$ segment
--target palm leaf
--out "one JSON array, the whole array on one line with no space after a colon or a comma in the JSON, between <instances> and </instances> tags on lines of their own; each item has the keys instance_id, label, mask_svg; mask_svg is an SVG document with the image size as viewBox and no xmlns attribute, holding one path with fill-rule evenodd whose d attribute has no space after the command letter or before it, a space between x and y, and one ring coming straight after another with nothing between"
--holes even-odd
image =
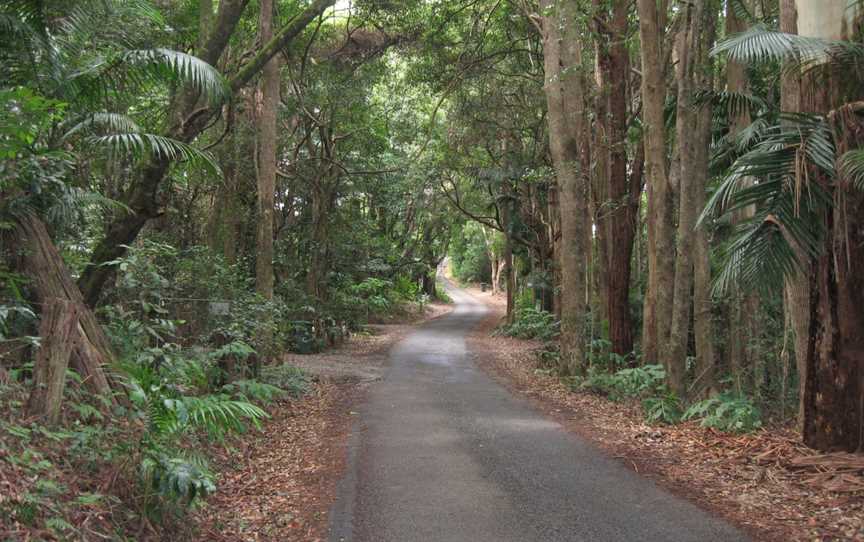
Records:
<instances>
[{"instance_id":1,"label":"palm leaf","mask_svg":"<svg viewBox=\"0 0 864 542\"><path fill-rule=\"evenodd\" d=\"M228 86L221 73L209 64L194 56L177 51L162 48L133 50L122 53L119 60L127 68L142 68L144 77L151 76L161 77L168 73L183 81L190 83L203 94L214 99L220 99L225 97L228 91Z\"/></svg>"},{"instance_id":2,"label":"palm leaf","mask_svg":"<svg viewBox=\"0 0 864 542\"><path fill-rule=\"evenodd\" d=\"M76 134L86 131L91 131L100 127L109 132L118 133L137 133L141 132L141 128L129 116L116 113L106 112L97 112L89 115L75 123L60 139L66 141Z\"/></svg>"},{"instance_id":3,"label":"palm leaf","mask_svg":"<svg viewBox=\"0 0 864 542\"><path fill-rule=\"evenodd\" d=\"M721 41L712 49L711 54L716 55L724 54L734 61L746 64L757 63L771 60L785 62L805 62L824 57L831 49L834 42L771 30L762 25L756 25L742 32L731 36Z\"/></svg>"},{"instance_id":4,"label":"palm leaf","mask_svg":"<svg viewBox=\"0 0 864 542\"><path fill-rule=\"evenodd\" d=\"M864 149L854 149L843 154L838 161L838 172L841 178L847 181L859 190L864 190Z\"/></svg>"},{"instance_id":5,"label":"palm leaf","mask_svg":"<svg viewBox=\"0 0 864 542\"><path fill-rule=\"evenodd\" d=\"M121 133L101 136L95 136L87 139L93 145L107 147L114 152L129 154L136 157L140 157L144 155L151 155L156 157L173 161L180 160L188 162L192 164L204 166L217 175L221 175L221 171L216 161L210 153L201 151L190 145L170 138L154 134L144 133Z\"/></svg>"}]
</instances>

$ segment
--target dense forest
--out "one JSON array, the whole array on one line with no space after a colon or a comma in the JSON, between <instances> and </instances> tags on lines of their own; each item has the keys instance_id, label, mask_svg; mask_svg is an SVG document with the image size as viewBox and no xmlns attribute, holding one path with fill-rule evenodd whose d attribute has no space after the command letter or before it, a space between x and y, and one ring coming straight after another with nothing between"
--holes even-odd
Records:
<instances>
[{"instance_id":1,"label":"dense forest","mask_svg":"<svg viewBox=\"0 0 864 542\"><path fill-rule=\"evenodd\" d=\"M300 396L313 385L311 375L282 361L285 352L310 353L336 347L374 322L410 318L444 295L438 270L506 297L506 314L497 333L543 342L537 363L576 390L638 398L650 424L675 424L689 419L732 434L771 427L793 427L803 444L822 453L864 450L864 149L864 35L859 2L841 0L284 0L0 0L0 464L13 478L43 481L0 501L0 534L13 540L31 526L50 539L99 539L94 533L155 533L218 487L203 448L249 428L265 426L274 400ZM84 489L58 487L45 472L97 472L109 465L114 478ZM129 509L81 525L89 506L108 506L108 494ZM52 504L57 493L78 492L71 513Z\"/></svg>"}]
</instances>

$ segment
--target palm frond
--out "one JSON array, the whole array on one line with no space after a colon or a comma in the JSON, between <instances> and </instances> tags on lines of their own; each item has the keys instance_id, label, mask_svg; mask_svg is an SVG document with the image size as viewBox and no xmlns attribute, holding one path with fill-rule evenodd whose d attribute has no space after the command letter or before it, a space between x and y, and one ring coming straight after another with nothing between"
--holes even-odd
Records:
<instances>
[{"instance_id":1,"label":"palm frond","mask_svg":"<svg viewBox=\"0 0 864 542\"><path fill-rule=\"evenodd\" d=\"M204 166L217 175L221 175L221 171L213 156L209 152L204 152L190 145L177 140L155 134L143 133L118 133L101 136L95 136L88 139L93 145L108 147L111 151L129 154L136 157L140 157L144 155L150 155L174 161L180 160L196 165Z\"/></svg>"},{"instance_id":2,"label":"palm frond","mask_svg":"<svg viewBox=\"0 0 864 542\"><path fill-rule=\"evenodd\" d=\"M721 251L722 267L713 284L713 294L721 296L730 291L734 285L744 289L753 289L768 293L783 284L783 279L801 268L795 247L799 247L807 258L816 257L821 247L822 228L814 213L807 210L803 213L798 211L790 193L786 192L777 195L769 204L762 207L755 215L738 226L731 240Z\"/></svg>"},{"instance_id":3,"label":"palm frond","mask_svg":"<svg viewBox=\"0 0 864 542\"><path fill-rule=\"evenodd\" d=\"M838 161L837 167L840 178L846 181L859 190L864 190L864 149L853 149L843 154Z\"/></svg>"},{"instance_id":4,"label":"palm frond","mask_svg":"<svg viewBox=\"0 0 864 542\"><path fill-rule=\"evenodd\" d=\"M206 96L215 99L223 99L228 92L228 85L221 73L209 64L192 55L163 48L133 50L125 52L120 56L120 63L127 67L139 67L145 70L141 75L146 77L153 76L160 77L169 74L191 84Z\"/></svg>"},{"instance_id":5,"label":"palm frond","mask_svg":"<svg viewBox=\"0 0 864 542\"><path fill-rule=\"evenodd\" d=\"M77 187L66 186L63 193L52 199L52 205L47 209L46 218L53 223L67 223L83 209L89 207L99 207L124 212L131 212L130 208L121 202L104 196L96 192Z\"/></svg>"},{"instance_id":6,"label":"palm frond","mask_svg":"<svg viewBox=\"0 0 864 542\"><path fill-rule=\"evenodd\" d=\"M141 129L133 119L126 115L108 112L97 112L88 115L75 123L72 127L63 134L61 140L65 141L77 134L82 132L93 131L98 128L103 128L105 131L113 133L140 133Z\"/></svg>"},{"instance_id":7,"label":"palm frond","mask_svg":"<svg viewBox=\"0 0 864 542\"><path fill-rule=\"evenodd\" d=\"M749 93L726 91L717 91L710 89L700 89L694 95L694 101L695 105L709 104L725 109L726 113L729 117L734 117L746 113L756 116L767 108L767 104L763 99L753 94Z\"/></svg>"},{"instance_id":8,"label":"palm frond","mask_svg":"<svg viewBox=\"0 0 864 542\"><path fill-rule=\"evenodd\" d=\"M732 35L721 41L712 49L711 54L716 55L725 54L734 61L746 64L757 63L771 60L785 62L807 62L823 57L831 50L833 42L816 38L807 37L771 30L762 25L756 25L740 33Z\"/></svg>"}]
</instances>

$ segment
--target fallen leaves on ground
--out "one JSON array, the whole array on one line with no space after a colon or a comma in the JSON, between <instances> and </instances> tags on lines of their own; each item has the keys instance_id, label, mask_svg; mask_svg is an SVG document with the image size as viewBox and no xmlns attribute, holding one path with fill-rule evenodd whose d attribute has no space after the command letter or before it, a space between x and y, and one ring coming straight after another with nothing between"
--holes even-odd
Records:
<instances>
[{"instance_id":1,"label":"fallen leaves on ground","mask_svg":"<svg viewBox=\"0 0 864 542\"><path fill-rule=\"evenodd\" d=\"M226 541L248 541L269 540L309 542L326 539L326 516L341 469L344 441L350 422L350 407L355 391L351 385L322 382L317 385L312 393L300 400L281 402L271 409L272 417L262 431L231 443L228 449L217 452L215 463L223 474L219 481L219 490L196 515L201 540Z\"/></svg>"},{"instance_id":2,"label":"fallen leaves on ground","mask_svg":"<svg viewBox=\"0 0 864 542\"><path fill-rule=\"evenodd\" d=\"M585 392L573 393L555 377L537 369L536 342L489 335L500 320L500 311L493 313L469 339L470 350L476 353L479 365L512 389L530 398L536 407L546 412L566 427L598 445L631 469L655 479L658 483L739 525L760 540L864 540L864 493L862 485L864 457L854 454L819 454L801 444L791 428L767 428L750 434L736 435L702 427L695 421L673 426L652 426L645 423L640 407L634 403L619 403Z\"/></svg>"}]
</instances>

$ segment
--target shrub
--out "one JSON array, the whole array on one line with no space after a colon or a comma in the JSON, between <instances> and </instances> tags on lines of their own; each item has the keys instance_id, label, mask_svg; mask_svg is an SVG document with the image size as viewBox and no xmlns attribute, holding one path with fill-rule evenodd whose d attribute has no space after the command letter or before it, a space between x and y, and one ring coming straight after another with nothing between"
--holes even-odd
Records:
<instances>
[{"instance_id":1,"label":"shrub","mask_svg":"<svg viewBox=\"0 0 864 542\"><path fill-rule=\"evenodd\" d=\"M261 381L265 383L279 388L285 391L290 396L296 398L303 396L310 391L312 383L312 377L306 372L299 368L286 364L280 365L269 365L262 368Z\"/></svg>"},{"instance_id":2,"label":"shrub","mask_svg":"<svg viewBox=\"0 0 864 542\"><path fill-rule=\"evenodd\" d=\"M761 412L748 397L731 393L725 393L704 400L691 405L684 414L683 419L701 419L701 426L714 428L727 432L749 432L762 427Z\"/></svg>"},{"instance_id":3,"label":"shrub","mask_svg":"<svg viewBox=\"0 0 864 542\"><path fill-rule=\"evenodd\" d=\"M673 393L668 392L661 395L648 397L642 400L642 407L645 418L648 423L661 423L670 425L677 423L681 420L682 413L680 401Z\"/></svg>"},{"instance_id":4,"label":"shrub","mask_svg":"<svg viewBox=\"0 0 864 542\"><path fill-rule=\"evenodd\" d=\"M659 365L646 365L639 367L624 369L611 373L596 367L590 367L586 377L576 382L575 387L609 396L609 398L616 401L626 398L643 397L655 397L662 394L666 391L665 380L665 369Z\"/></svg>"},{"instance_id":5,"label":"shrub","mask_svg":"<svg viewBox=\"0 0 864 542\"><path fill-rule=\"evenodd\" d=\"M513 323L502 328L501 332L506 335L516 337L522 339L536 339L544 341L551 341L558 337L560 330L560 323L556 321L554 315L546 311L530 306L516 309Z\"/></svg>"}]
</instances>

